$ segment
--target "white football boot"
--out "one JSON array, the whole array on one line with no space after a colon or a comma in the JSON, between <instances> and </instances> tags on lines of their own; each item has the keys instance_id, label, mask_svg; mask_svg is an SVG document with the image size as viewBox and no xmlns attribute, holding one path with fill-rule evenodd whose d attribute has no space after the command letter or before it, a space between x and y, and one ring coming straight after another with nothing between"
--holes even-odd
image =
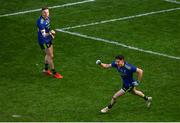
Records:
<instances>
[{"instance_id":1,"label":"white football boot","mask_svg":"<svg viewBox=\"0 0 180 123\"><path fill-rule=\"evenodd\" d=\"M147 108L150 108L152 100L152 97L148 97L148 100L146 102Z\"/></svg>"},{"instance_id":2,"label":"white football boot","mask_svg":"<svg viewBox=\"0 0 180 123\"><path fill-rule=\"evenodd\" d=\"M102 109L101 112L102 113L107 113L110 109L107 107L106 107Z\"/></svg>"}]
</instances>

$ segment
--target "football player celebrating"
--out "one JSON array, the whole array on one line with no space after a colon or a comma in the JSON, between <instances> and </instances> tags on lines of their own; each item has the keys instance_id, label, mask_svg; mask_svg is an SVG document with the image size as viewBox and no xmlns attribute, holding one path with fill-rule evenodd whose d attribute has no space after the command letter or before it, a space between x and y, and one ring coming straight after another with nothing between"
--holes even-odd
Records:
<instances>
[{"instance_id":1,"label":"football player celebrating","mask_svg":"<svg viewBox=\"0 0 180 123\"><path fill-rule=\"evenodd\" d=\"M142 78L143 74L143 70L132 65L126 62L123 55L119 55L115 57L115 62L114 60L111 64L107 64L103 63L99 60L96 61L96 65L97 64L104 68L109 68L113 67L117 69L118 73L119 72L122 79L123 85L121 89L113 95L112 99L109 105L101 110L102 113L106 113L107 112L112 108L116 101L118 97L122 96L123 95L127 92L131 92L132 94L137 95L145 100L148 108L150 107L152 99L152 97L149 97L144 94L140 91L136 89L136 86L138 86ZM133 78L133 73L137 72L137 79L136 82Z\"/></svg>"},{"instance_id":2,"label":"football player celebrating","mask_svg":"<svg viewBox=\"0 0 180 123\"><path fill-rule=\"evenodd\" d=\"M41 12L41 16L39 17L37 21L38 31L38 42L42 50L43 49L45 52L45 67L43 71L45 73L48 75L52 75L52 73L55 78L59 78L60 79L64 77L62 76L57 72L56 72L53 60L54 55L53 52L53 46L52 41L55 37L55 33L56 34L54 30L50 30L50 26L49 9L47 7L43 7ZM49 70L49 66L50 64L51 71Z\"/></svg>"}]
</instances>

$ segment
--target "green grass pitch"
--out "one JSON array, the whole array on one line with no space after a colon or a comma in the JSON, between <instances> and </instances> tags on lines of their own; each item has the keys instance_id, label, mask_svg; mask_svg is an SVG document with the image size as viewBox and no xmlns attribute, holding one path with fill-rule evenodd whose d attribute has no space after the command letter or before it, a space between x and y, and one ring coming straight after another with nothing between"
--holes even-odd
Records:
<instances>
[{"instance_id":1,"label":"green grass pitch","mask_svg":"<svg viewBox=\"0 0 180 123\"><path fill-rule=\"evenodd\" d=\"M40 11L31 13L4 17L0 17L0 121L145 121L180 121L180 75L180 60L146 53L129 49L119 46L67 34L58 31L54 42L55 68L65 77L61 80L55 79L42 74L44 55L37 43L37 32L36 21L40 15ZM89 26L67 30L68 31L75 32L95 37L114 41L139 48L178 57L180 57L180 10L167 12L130 19ZM50 9L51 21L52 29L57 29L107 20L162 10L180 7L180 4L170 3L163 0L95 0L95 1L72 6ZM118 100L118 101L111 111L106 114L101 114L100 110L108 104L112 96L122 85L121 80L118 73L113 69L104 70L96 65L95 60L100 59L106 63L110 63L117 54L124 54L128 62L143 69L144 73L143 80L139 87L144 93L153 97L152 107L148 110L143 100L128 93ZM43 6L53 6L76 2L81 0L45 0L27 0L23 2L19 0L0 0L0 15L39 8Z\"/></svg>"}]
</instances>

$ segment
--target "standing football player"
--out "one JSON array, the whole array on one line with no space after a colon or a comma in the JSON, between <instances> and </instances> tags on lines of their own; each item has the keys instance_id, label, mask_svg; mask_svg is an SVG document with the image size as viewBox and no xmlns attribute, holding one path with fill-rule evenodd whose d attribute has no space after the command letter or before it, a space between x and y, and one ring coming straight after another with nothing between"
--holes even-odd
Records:
<instances>
[{"instance_id":1,"label":"standing football player","mask_svg":"<svg viewBox=\"0 0 180 123\"><path fill-rule=\"evenodd\" d=\"M118 97L122 96L123 95L127 92L131 92L131 93L140 97L145 100L148 108L150 107L152 99L152 97L149 97L144 94L139 90L136 89L136 86L138 86L142 78L143 74L143 70L132 65L126 62L123 55L119 55L115 57L115 62L114 60L111 64L107 64L103 63L99 60L96 61L96 65L97 64L104 68L109 68L113 67L117 69L118 73L119 72L122 79L123 85L121 89L114 94L111 101L109 105L101 110L102 113L106 113L107 112L112 108L116 101ZM136 82L133 78L133 73L137 73L137 79Z\"/></svg>"},{"instance_id":2,"label":"standing football player","mask_svg":"<svg viewBox=\"0 0 180 123\"><path fill-rule=\"evenodd\" d=\"M45 62L45 67L43 71L45 73L48 75L52 75L56 78L60 79L64 77L62 76L57 72L56 72L53 60L54 55L53 50L53 46L52 41L55 37L55 33L56 34L54 30L50 30L50 26L49 9L47 7L43 7L41 12L41 16L39 17L37 21L38 31L38 42L41 48L41 49L45 51L45 59L44 64ZM49 66L50 65L51 70L50 72Z\"/></svg>"}]
</instances>

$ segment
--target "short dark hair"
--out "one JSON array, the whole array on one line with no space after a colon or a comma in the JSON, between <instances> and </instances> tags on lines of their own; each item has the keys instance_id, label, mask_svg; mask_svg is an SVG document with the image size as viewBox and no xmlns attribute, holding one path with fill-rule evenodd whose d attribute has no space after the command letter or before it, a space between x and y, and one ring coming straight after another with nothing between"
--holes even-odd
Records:
<instances>
[{"instance_id":1,"label":"short dark hair","mask_svg":"<svg viewBox=\"0 0 180 123\"><path fill-rule=\"evenodd\" d=\"M42 11L50 8L46 7L42 7L41 11L42 9Z\"/></svg>"},{"instance_id":2,"label":"short dark hair","mask_svg":"<svg viewBox=\"0 0 180 123\"><path fill-rule=\"evenodd\" d=\"M124 56L122 55L117 55L115 58L115 59L124 60Z\"/></svg>"}]
</instances>

